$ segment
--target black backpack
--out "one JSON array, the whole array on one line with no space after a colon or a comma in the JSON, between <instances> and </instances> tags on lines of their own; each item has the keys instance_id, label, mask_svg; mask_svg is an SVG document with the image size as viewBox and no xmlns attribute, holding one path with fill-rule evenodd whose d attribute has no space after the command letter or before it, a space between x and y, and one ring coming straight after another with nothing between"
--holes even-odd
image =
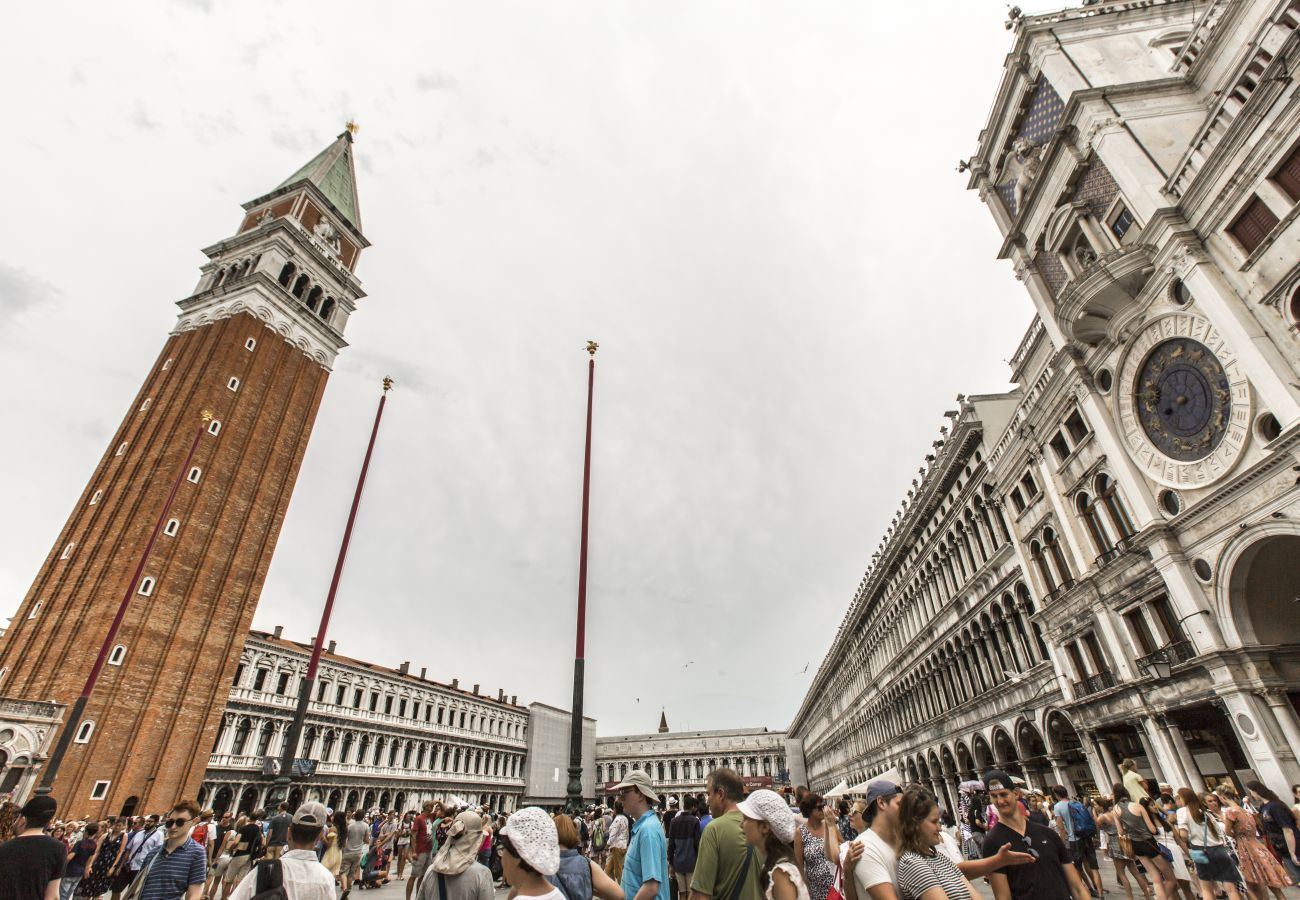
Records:
<instances>
[{"instance_id":1,"label":"black backpack","mask_svg":"<svg viewBox=\"0 0 1300 900\"><path fill-rule=\"evenodd\" d=\"M256 891L250 900L288 900L288 895L283 882L283 873L281 864L278 859L260 860L256 865Z\"/></svg>"}]
</instances>

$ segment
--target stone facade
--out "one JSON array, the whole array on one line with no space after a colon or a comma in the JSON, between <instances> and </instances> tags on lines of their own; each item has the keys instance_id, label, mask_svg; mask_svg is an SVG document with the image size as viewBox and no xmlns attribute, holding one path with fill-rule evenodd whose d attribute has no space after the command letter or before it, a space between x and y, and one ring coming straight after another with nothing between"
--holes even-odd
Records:
<instances>
[{"instance_id":1,"label":"stone facade","mask_svg":"<svg viewBox=\"0 0 1300 900\"><path fill-rule=\"evenodd\" d=\"M1001 250L1025 285L1037 315L1012 359L1013 392L964 399L882 544L790 730L803 744L811 781L818 788L895 768L954 802L956 782L996 762L1034 783L1109 791L1120 759L1132 756L1146 775L1192 787L1258 776L1281 794L1300 779L1300 612L1300 387L1300 97L1295 89L1300 2L1157 1L1098 4L1014 21L1015 39L989 120L965 169L1005 237Z\"/></svg>"},{"instance_id":2,"label":"stone facade","mask_svg":"<svg viewBox=\"0 0 1300 900\"><path fill-rule=\"evenodd\" d=\"M784 732L772 732L765 728L676 732L668 731L665 722L658 733L603 737L596 739L595 774L603 794L612 800L611 789L632 770L646 770L662 799L703 793L708 772L719 767L733 768L753 787L778 787L789 783Z\"/></svg>"},{"instance_id":3,"label":"stone facade","mask_svg":"<svg viewBox=\"0 0 1300 900\"><path fill-rule=\"evenodd\" d=\"M572 712L535 702L529 705L529 724L524 805L538 805L546 808L563 807L567 799L568 770L571 742ZM593 802L598 795L594 771L596 736L596 720L584 716L581 758L582 766L582 790L584 801Z\"/></svg>"},{"instance_id":4,"label":"stone facade","mask_svg":"<svg viewBox=\"0 0 1300 900\"><path fill-rule=\"evenodd\" d=\"M124 596L131 602L53 789L62 803L91 817L156 808L197 793L239 655L260 594L333 360L342 347L345 322L363 293L353 271L364 240L357 217L350 134L344 133L306 168L270 193L249 203L238 234L204 251L209 257L194 293L180 302L180 316L0 643L0 692L14 699L72 704L95 661ZM184 474L166 524L158 517L179 474ZM163 525L138 581L134 573L156 528ZM187 473L179 473L191 445L197 446ZM206 429L200 415L207 409L216 417Z\"/></svg>"},{"instance_id":5,"label":"stone facade","mask_svg":"<svg viewBox=\"0 0 1300 900\"><path fill-rule=\"evenodd\" d=\"M414 676L405 663L395 669L339 655L332 641L321 659L314 698L310 702L296 758L316 760L316 774L295 783L289 805L314 798L334 809L417 809L427 799L458 799L513 811L522 793L525 753L529 736L528 711L499 690L495 697L479 694L479 685L464 690L455 679L448 685L427 679L425 670ZM296 706L298 686L311 657L311 645L284 639L276 633L249 632L235 672L199 796L200 802L219 810L249 811L264 806L274 778L263 774L265 762L278 760Z\"/></svg>"}]
</instances>

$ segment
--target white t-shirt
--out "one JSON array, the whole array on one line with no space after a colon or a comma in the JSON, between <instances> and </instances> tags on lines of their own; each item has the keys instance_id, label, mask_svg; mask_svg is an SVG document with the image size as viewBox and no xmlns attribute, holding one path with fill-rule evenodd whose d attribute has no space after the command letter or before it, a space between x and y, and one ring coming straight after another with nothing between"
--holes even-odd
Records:
<instances>
[{"instance_id":1,"label":"white t-shirt","mask_svg":"<svg viewBox=\"0 0 1300 900\"><path fill-rule=\"evenodd\" d=\"M956 839L945 831L941 831L941 841L935 848L936 852L947 857L956 864L961 864L964 860L961 848Z\"/></svg>"},{"instance_id":2,"label":"white t-shirt","mask_svg":"<svg viewBox=\"0 0 1300 900\"><path fill-rule=\"evenodd\" d=\"M863 853L854 870L854 878L860 900L867 900L867 890L871 887L883 884L896 884L897 858L896 850L869 828L854 841L863 844ZM842 842L840 852L841 865L844 863L849 842Z\"/></svg>"},{"instance_id":3,"label":"white t-shirt","mask_svg":"<svg viewBox=\"0 0 1300 900\"><path fill-rule=\"evenodd\" d=\"M1221 830L1216 830L1217 822L1211 819L1198 824L1192 819L1190 810L1186 807L1179 807L1176 813L1176 819L1178 827L1186 831L1188 843L1195 846L1223 846Z\"/></svg>"}]
</instances>

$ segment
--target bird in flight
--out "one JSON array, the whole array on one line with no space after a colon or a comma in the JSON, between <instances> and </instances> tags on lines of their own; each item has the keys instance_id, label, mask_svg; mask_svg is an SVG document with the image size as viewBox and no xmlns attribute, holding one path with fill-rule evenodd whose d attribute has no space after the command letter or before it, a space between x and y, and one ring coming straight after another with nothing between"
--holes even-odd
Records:
<instances>
[{"instance_id":1,"label":"bird in flight","mask_svg":"<svg viewBox=\"0 0 1300 900\"><path fill-rule=\"evenodd\" d=\"M806 663L804 668L801 672L800 674L805 674L807 671L809 667L810 663Z\"/></svg>"}]
</instances>

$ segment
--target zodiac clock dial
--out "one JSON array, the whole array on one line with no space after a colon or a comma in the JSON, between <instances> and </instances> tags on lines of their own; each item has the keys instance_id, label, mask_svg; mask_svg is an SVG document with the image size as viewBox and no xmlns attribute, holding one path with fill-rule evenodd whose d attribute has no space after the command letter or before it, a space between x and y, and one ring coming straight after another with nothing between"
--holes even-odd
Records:
<instances>
[{"instance_id":1,"label":"zodiac clock dial","mask_svg":"<svg viewBox=\"0 0 1300 900\"><path fill-rule=\"evenodd\" d=\"M1212 453L1226 434L1231 414L1231 387L1223 367L1213 353L1201 343L1188 338L1175 338L1156 345L1141 365L1135 387L1135 401L1139 419L1148 438L1161 452L1173 459L1186 462L1202 459Z\"/></svg>"}]
</instances>

